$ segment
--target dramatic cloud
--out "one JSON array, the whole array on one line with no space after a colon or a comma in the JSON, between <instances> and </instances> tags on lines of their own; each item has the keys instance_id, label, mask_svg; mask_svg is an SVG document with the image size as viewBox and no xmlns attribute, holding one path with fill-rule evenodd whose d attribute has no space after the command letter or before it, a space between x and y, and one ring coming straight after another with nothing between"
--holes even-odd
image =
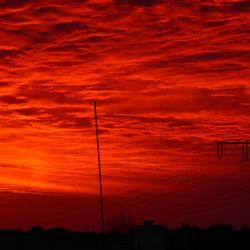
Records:
<instances>
[{"instance_id":1,"label":"dramatic cloud","mask_svg":"<svg viewBox=\"0 0 250 250\"><path fill-rule=\"evenodd\" d=\"M99 194L93 110L93 100L97 99L99 120L104 191L107 201L107 214L122 210L135 216L139 221L146 217L156 217L167 223L169 218L178 218L168 222L175 224L186 222L202 224L216 222L218 216L226 206L233 206L222 218L225 222L239 224L250 222L233 212L239 210L238 198L248 197L249 189L246 185L249 179L249 174L240 158L240 147L226 147L225 161L216 160L215 144L216 140L248 140L250 122L249 47L250 6L249 1L231 0L204 1L182 0L163 1L159 0L96 0L74 1L56 0L34 1L26 0L2 1L0 3L0 105L0 140L1 166L0 187L5 197L7 191L22 196L24 201L36 195L55 195L93 197ZM211 204L219 206L205 218ZM207 208L199 215L194 215L199 206ZM185 207L189 213L185 215L175 207ZM228 199L223 197L232 192L232 183L235 191ZM250 204L246 200L244 212L249 210ZM151 203L143 215L138 212ZM234 170L238 171L236 178L230 177ZM198 201L197 207L190 206ZM75 228L81 228L76 221ZM164 215L164 209L169 212Z\"/></svg>"}]
</instances>

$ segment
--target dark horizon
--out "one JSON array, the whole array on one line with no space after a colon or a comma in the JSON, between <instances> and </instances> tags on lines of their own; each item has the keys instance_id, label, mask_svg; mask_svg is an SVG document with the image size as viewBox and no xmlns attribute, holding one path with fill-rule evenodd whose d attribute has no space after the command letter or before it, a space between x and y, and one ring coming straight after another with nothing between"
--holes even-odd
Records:
<instances>
[{"instance_id":1,"label":"dark horizon","mask_svg":"<svg viewBox=\"0 0 250 250\"><path fill-rule=\"evenodd\" d=\"M83 230L77 230L56 226L46 228L41 225L35 225L30 228L26 229L14 228L0 228L1 232L5 231L10 232L17 232L28 233L32 232L36 233L53 231L60 230L71 233L87 233L100 235L103 233L99 230L95 231L96 230L87 230L89 229ZM209 230L209 229L218 227L225 228L232 228L230 229L236 231L245 230L249 230L250 232L250 227L243 225L239 227L237 227L231 224L221 223L222 222L218 222L206 227L199 227L199 226L187 223L184 223L179 226L173 227L169 227L159 223L160 224L154 224L157 225L162 226L167 230L177 230L181 229L186 228L201 230ZM107 234L118 232L117 233L125 234L130 231L134 228L138 226L143 226L144 224L143 223L139 224L136 223L135 225L126 230L108 230L104 233Z\"/></svg>"},{"instance_id":2,"label":"dark horizon","mask_svg":"<svg viewBox=\"0 0 250 250\"><path fill-rule=\"evenodd\" d=\"M39 226L36 226L26 232L19 230L0 230L0 245L5 249L14 250L45 249L52 249L56 250L66 249L79 250L77 249L95 250L99 250L103 249L103 239L105 240L105 249L120 250L129 250L136 249L136 234L133 228L125 232L113 231L105 234L103 238L103 235L99 235L94 232L75 232L62 228L53 228L46 230ZM195 226L184 225L180 228L174 229L164 228L164 249L172 250L176 249L195 250L204 250L225 249L229 250L234 249L241 250L245 250L249 249L250 245L249 239L250 235L250 229L245 227L237 230L230 225L218 224L210 226L208 229L201 229Z\"/></svg>"}]
</instances>

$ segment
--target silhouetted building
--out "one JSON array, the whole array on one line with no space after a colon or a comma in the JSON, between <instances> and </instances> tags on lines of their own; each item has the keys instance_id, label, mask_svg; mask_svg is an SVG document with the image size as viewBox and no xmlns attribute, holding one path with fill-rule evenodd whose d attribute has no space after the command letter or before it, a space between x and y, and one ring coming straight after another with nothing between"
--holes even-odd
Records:
<instances>
[{"instance_id":1,"label":"silhouetted building","mask_svg":"<svg viewBox=\"0 0 250 250\"><path fill-rule=\"evenodd\" d=\"M135 232L134 230L135 236L135 250L164 250L165 248L165 244L164 240L165 236L164 231L164 226L160 225L155 225L153 220L147 220L145 222L144 220L144 225L140 225L135 227Z\"/></svg>"}]
</instances>

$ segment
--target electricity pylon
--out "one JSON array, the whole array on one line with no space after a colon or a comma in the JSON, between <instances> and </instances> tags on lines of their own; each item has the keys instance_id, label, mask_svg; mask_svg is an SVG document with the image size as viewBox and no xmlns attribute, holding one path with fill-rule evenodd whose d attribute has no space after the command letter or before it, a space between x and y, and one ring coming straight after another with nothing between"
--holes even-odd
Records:
<instances>
[{"instance_id":1,"label":"electricity pylon","mask_svg":"<svg viewBox=\"0 0 250 250\"><path fill-rule=\"evenodd\" d=\"M222 159L224 155L224 150L223 148L225 144L240 145L241 145L242 151L242 159L244 160L248 160L248 145L250 142L248 141L218 141L217 144L217 155L218 159Z\"/></svg>"}]
</instances>

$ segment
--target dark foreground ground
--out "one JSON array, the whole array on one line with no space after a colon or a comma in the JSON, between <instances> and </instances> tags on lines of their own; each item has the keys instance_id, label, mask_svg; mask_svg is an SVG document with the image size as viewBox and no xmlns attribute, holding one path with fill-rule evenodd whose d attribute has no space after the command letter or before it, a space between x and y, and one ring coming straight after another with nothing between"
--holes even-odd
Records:
<instances>
[{"instance_id":1,"label":"dark foreground ground","mask_svg":"<svg viewBox=\"0 0 250 250\"><path fill-rule=\"evenodd\" d=\"M35 227L26 232L18 230L0 230L0 250L65 250L101 250L102 240L101 236L93 232L74 232L60 228L56 228L45 230L40 227ZM250 229L246 228L239 229L237 230L230 226L226 225L215 225L207 229L200 229L196 227L184 226L178 229L165 229L165 249L172 250L214 250L218 249L235 250L250 250ZM115 232L106 234L105 239L107 250L134 250L134 237L133 230L126 233Z\"/></svg>"}]
</instances>

